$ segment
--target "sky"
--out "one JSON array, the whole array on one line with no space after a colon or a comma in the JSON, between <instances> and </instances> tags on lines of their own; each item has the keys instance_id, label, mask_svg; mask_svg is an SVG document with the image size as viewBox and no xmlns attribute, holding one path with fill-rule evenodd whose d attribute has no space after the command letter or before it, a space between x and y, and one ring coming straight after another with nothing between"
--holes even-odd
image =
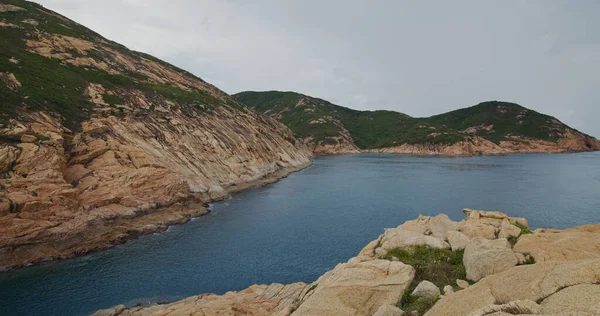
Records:
<instances>
[{"instance_id":1,"label":"sky","mask_svg":"<svg viewBox=\"0 0 600 316\"><path fill-rule=\"evenodd\" d=\"M249 90L261 91L270 90L295 91L358 110L394 110L418 117L429 116L491 100L511 101L557 118L571 126L594 136L600 136L600 0L563 1L555 0L500 1L482 0L431 1L281 0L39 0L46 7L56 11L131 49L148 53L189 71L231 94Z\"/></svg>"}]
</instances>

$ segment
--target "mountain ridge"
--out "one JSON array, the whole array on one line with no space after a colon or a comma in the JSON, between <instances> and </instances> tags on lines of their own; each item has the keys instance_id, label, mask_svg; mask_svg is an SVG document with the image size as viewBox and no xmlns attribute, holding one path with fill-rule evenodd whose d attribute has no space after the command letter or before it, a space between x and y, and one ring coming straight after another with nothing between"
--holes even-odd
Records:
<instances>
[{"instance_id":1,"label":"mountain ridge","mask_svg":"<svg viewBox=\"0 0 600 316\"><path fill-rule=\"evenodd\" d=\"M389 152L426 155L468 156L484 154L504 154L524 152L566 152L600 150L600 143L594 138L568 126L555 118L526 108L516 103L499 101L488 101L472 106L428 117L412 117L403 113L386 110L365 111L355 110L295 92L273 91L246 91L232 95L239 101L284 123L317 154L329 154L363 152Z\"/></svg>"}]
</instances>

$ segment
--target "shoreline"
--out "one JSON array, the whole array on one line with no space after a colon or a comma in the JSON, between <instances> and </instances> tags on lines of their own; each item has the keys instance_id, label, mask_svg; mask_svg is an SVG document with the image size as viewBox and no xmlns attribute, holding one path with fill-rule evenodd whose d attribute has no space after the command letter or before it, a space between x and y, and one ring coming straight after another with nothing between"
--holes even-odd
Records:
<instances>
[{"instance_id":1,"label":"shoreline","mask_svg":"<svg viewBox=\"0 0 600 316\"><path fill-rule=\"evenodd\" d=\"M484 157L488 156L492 157L501 156L508 156L526 154L566 154L589 153L600 152L600 150L576 150L554 151L517 151L498 153L465 154L456 154L430 153L418 153L402 152L386 151L384 147L379 149L365 149L358 152L345 152L323 153L315 154L316 157L343 156L342 155L372 154L383 154L416 157L435 157L458 158Z\"/></svg>"},{"instance_id":2,"label":"shoreline","mask_svg":"<svg viewBox=\"0 0 600 316\"><path fill-rule=\"evenodd\" d=\"M121 224L127 224L133 226L123 233L117 233L106 243L95 243L94 239L81 242L79 246L68 254L59 256L51 256L37 260L0 266L0 273L4 273L40 265L56 263L70 259L84 256L94 253L104 251L148 235L165 232L172 226L183 225L194 219L199 218L210 213L209 203L219 202L225 200L232 194L248 189L262 187L279 181L286 178L291 174L304 170L312 165L312 160L307 163L292 167L282 168L272 173L265 175L259 179L236 185L230 185L223 188L228 194L214 198L207 195L208 199L200 198L185 200L167 207L138 212L134 215L111 219L96 224L103 224L107 226L113 226Z\"/></svg>"},{"instance_id":3,"label":"shoreline","mask_svg":"<svg viewBox=\"0 0 600 316\"><path fill-rule=\"evenodd\" d=\"M130 316L201 313L206 315L229 314L232 310L254 315L302 316L307 315L403 315L403 311L415 315L441 316L448 315L487 315L499 311L513 311L516 306L531 314L546 315L575 310L585 315L595 315L596 307L600 307L600 250L595 245L600 239L600 223L562 229L539 228L531 231L527 218L509 216L503 212L464 209L465 218L458 223L442 213L435 216L422 216L406 221L396 228L385 228L383 234L369 243L354 257L340 263L311 283L298 282L289 284L256 284L242 290L221 294L205 293L170 302L132 306L118 305L94 312L93 316ZM562 294L565 289L594 298L589 305ZM412 304L420 298L425 298L428 304ZM436 270L415 266L426 258L425 266Z\"/></svg>"}]
</instances>

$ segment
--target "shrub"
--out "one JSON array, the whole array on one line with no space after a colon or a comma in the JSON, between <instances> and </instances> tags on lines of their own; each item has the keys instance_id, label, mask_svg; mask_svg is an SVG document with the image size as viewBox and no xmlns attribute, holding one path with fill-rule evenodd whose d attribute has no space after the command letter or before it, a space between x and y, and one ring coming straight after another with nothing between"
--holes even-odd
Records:
<instances>
[{"instance_id":1,"label":"shrub","mask_svg":"<svg viewBox=\"0 0 600 316\"><path fill-rule=\"evenodd\" d=\"M435 300L413 297L410 295L421 281L427 280L441 288L447 285L451 285L455 286L456 279L466 279L466 270L463 264L463 258L464 250L451 251L450 249L440 249L422 245L405 248L400 248L389 250L386 259L398 258L402 262L412 266L416 272L415 277L410 287L406 289L399 307L403 310L408 311L416 311L423 313L428 310L436 303L437 299Z\"/></svg>"}]
</instances>

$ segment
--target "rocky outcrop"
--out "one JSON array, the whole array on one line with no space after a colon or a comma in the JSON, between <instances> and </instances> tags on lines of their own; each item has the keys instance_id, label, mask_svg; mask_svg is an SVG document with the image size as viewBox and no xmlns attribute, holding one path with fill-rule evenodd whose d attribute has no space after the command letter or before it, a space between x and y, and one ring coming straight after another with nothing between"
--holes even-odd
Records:
<instances>
[{"instance_id":1,"label":"rocky outcrop","mask_svg":"<svg viewBox=\"0 0 600 316\"><path fill-rule=\"evenodd\" d=\"M569 130L556 142L524 138L519 138L512 141L503 141L496 143L479 136L470 136L467 140L458 142L451 144L404 144L397 146L367 150L363 151L367 152L405 154L427 156L461 156L496 155L505 155L519 153L555 153L576 152L595 151L600 150L600 141L592 137L577 132L573 130Z\"/></svg>"},{"instance_id":2,"label":"rocky outcrop","mask_svg":"<svg viewBox=\"0 0 600 316\"><path fill-rule=\"evenodd\" d=\"M299 308L292 314L297 316L306 315L372 315L383 305L395 305L399 303L405 290L412 282L415 272L411 266L402 263L385 260L373 260L363 257L358 257L339 265L319 278L314 284L315 289L307 294L306 298L301 301Z\"/></svg>"},{"instance_id":3,"label":"rocky outcrop","mask_svg":"<svg viewBox=\"0 0 600 316\"><path fill-rule=\"evenodd\" d=\"M568 261L597 258L600 258L600 224L595 225L585 225L580 227L563 230L543 229L538 229L532 234L522 236L514 247L514 250L521 253L530 253L538 262L553 261Z\"/></svg>"},{"instance_id":4,"label":"rocky outcrop","mask_svg":"<svg viewBox=\"0 0 600 316\"><path fill-rule=\"evenodd\" d=\"M30 115L27 122L11 121L12 125L0 131L3 135L15 135L17 141L0 145L0 169L5 170L0 183L0 225L4 228L0 234L0 269L38 261L66 257L108 247L136 236L166 229L168 225L182 223L207 212L204 203L224 198L229 192L238 190L250 185L273 181L310 164L310 153L298 143L290 142L291 134L278 123L250 112L243 114L224 110L214 116L190 117L172 110L169 114L146 114L143 118L125 117L94 118L83 123L83 132L73 133L62 127L59 121L44 113ZM24 136L36 134L40 139L31 140Z\"/></svg>"},{"instance_id":5,"label":"rocky outcrop","mask_svg":"<svg viewBox=\"0 0 600 316\"><path fill-rule=\"evenodd\" d=\"M449 315L489 315L502 310L509 312L509 306L520 306L510 315L527 314L557 314L561 312L568 312L572 315L596 315L600 310L600 296L597 295L600 281L600 259L591 259L568 262L548 262L514 267L501 273L489 276L467 288L441 299L425 316ZM585 298L587 302L583 303L574 297ZM521 302L528 301L526 306Z\"/></svg>"},{"instance_id":6,"label":"rocky outcrop","mask_svg":"<svg viewBox=\"0 0 600 316\"><path fill-rule=\"evenodd\" d=\"M127 308L121 305L94 313L93 316L150 316L177 315L231 315L249 315L258 316L277 315L282 316L290 314L302 296L306 294L307 285L303 283L295 283L288 285L277 284L265 285L255 285L245 290L238 292L229 292L223 295L205 294L188 298L171 304L155 305L140 307Z\"/></svg>"},{"instance_id":7,"label":"rocky outcrop","mask_svg":"<svg viewBox=\"0 0 600 316\"><path fill-rule=\"evenodd\" d=\"M207 213L206 203L224 198L231 192L274 181L309 165L312 154L285 126L274 119L250 110L219 89L192 74L146 54L131 51L121 45L110 41L74 22L32 2L18 1L17 5L1 5L4 22L17 25L7 39L11 57L0 62L4 70L0 75L4 104L0 119L0 264L0 270L47 260L58 259L109 247L140 235L163 230L173 225Z\"/></svg>"},{"instance_id":8,"label":"rocky outcrop","mask_svg":"<svg viewBox=\"0 0 600 316\"><path fill-rule=\"evenodd\" d=\"M227 315L262 315L266 312L276 315L416 315L397 308L403 295L413 282L415 275L414 268L388 256L383 244L389 241L385 236L402 236L391 231L424 235L444 241L444 236L450 239L460 229L474 225L473 231L487 231L491 226L496 235L507 228L506 223L517 223L523 227L528 227L526 219L510 217L500 212L488 212L465 209L466 219L460 222L454 222L444 215L434 217L422 216L392 229L387 229L385 233L370 243L355 257L326 273L310 285L299 283L286 287L282 285L254 286L240 292L231 292L222 296L202 295L170 304L128 308L119 306L103 311L99 315L161 315L172 314ZM449 315L461 315L481 316L486 315L598 315L600 311L600 248L584 247L580 253L568 251L568 255L560 256L545 255L563 246L570 247L566 240L572 237L575 243L585 241L598 247L598 225L587 225L562 231L537 229L532 235L519 235L519 243L526 240L536 240L542 249L538 254L548 258L534 264L516 265L517 257L522 254L513 250L504 238L492 238L474 237L466 246L463 260L468 272L471 265L479 275L469 277L480 280L472 285L463 280L456 280L456 289L449 285L444 286L444 295L440 295L439 286L424 280L412 290L412 294L419 297L441 297L425 316ZM401 248L427 244L396 241ZM521 251L529 253L528 243L523 242ZM408 240L424 241L409 234L405 234Z\"/></svg>"}]
</instances>

